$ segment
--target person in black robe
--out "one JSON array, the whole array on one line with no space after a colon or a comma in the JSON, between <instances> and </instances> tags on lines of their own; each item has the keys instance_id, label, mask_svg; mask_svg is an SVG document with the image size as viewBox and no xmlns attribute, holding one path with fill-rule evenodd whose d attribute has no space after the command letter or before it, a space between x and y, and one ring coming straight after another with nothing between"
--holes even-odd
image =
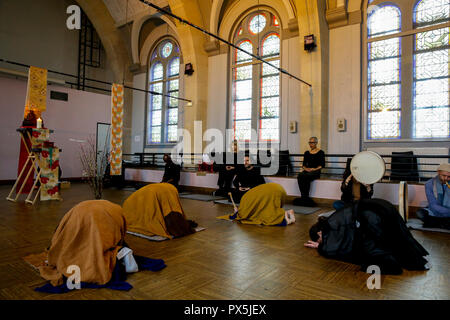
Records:
<instances>
[{"instance_id":1,"label":"person in black robe","mask_svg":"<svg viewBox=\"0 0 450 320\"><path fill-rule=\"evenodd\" d=\"M232 146L232 151L234 152L228 153L218 154L217 157L222 157L221 161L223 161L219 164L218 173L218 183L219 189L215 191L215 196L223 196L228 197L228 193L232 191L232 183L235 176L237 172L238 158L238 145L236 140L234 140Z\"/></svg>"},{"instance_id":2,"label":"person in black robe","mask_svg":"<svg viewBox=\"0 0 450 320\"><path fill-rule=\"evenodd\" d=\"M353 176L350 169L351 158L348 158L343 176L343 180L341 186L341 190L342 194L341 196L341 200L335 201L333 204L334 209L338 210L345 206L351 205L355 202L361 199L368 199L372 198L373 192L373 184L369 185L363 184L357 181Z\"/></svg>"},{"instance_id":3,"label":"person in black robe","mask_svg":"<svg viewBox=\"0 0 450 320\"><path fill-rule=\"evenodd\" d=\"M305 151L304 156L303 163L302 167L303 171L299 173L297 179L301 195L301 197L294 199L293 203L294 205L303 206L313 207L317 204L309 197L310 189L310 185L312 181L320 178L321 169L325 167L325 153L317 147L318 140L317 137L311 137L309 140L310 151Z\"/></svg>"},{"instance_id":4,"label":"person in black robe","mask_svg":"<svg viewBox=\"0 0 450 320\"><path fill-rule=\"evenodd\" d=\"M179 165L174 163L171 158L169 154L164 154L163 159L165 163L165 169L162 181L160 182L164 182L169 183L173 185L178 189L179 186L180 174L181 169Z\"/></svg>"},{"instance_id":5,"label":"person in black robe","mask_svg":"<svg viewBox=\"0 0 450 320\"><path fill-rule=\"evenodd\" d=\"M246 192L252 188L265 183L264 177L261 175L261 171L259 167L255 167L250 163L250 158L247 154L244 158L244 165L237 165L237 173L235 178L233 184L235 188L232 192L233 199L236 203L240 203L241 198Z\"/></svg>"},{"instance_id":6,"label":"person in black robe","mask_svg":"<svg viewBox=\"0 0 450 320\"><path fill-rule=\"evenodd\" d=\"M335 212L327 218L320 216L318 222L309 231L311 240L305 243L305 247L317 248L319 253L325 257L357 264L361 266L362 271L366 272L368 266L377 265L380 269L382 274L401 274L404 268L408 270L428 270L427 261L424 257L429 254L420 243L415 240L396 208L388 201L381 199L363 199L358 201L352 206L345 207Z\"/></svg>"}]
</instances>

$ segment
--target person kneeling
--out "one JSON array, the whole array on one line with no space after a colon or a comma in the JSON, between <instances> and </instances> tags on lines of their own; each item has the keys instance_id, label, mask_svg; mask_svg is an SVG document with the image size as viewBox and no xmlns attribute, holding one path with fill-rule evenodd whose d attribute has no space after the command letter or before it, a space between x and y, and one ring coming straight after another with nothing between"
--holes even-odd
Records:
<instances>
[{"instance_id":1,"label":"person kneeling","mask_svg":"<svg viewBox=\"0 0 450 320\"><path fill-rule=\"evenodd\" d=\"M341 196L341 200L335 201L333 204L334 209L338 210L346 206L351 205L357 201L361 199L370 199L373 194L373 185L369 185L363 184L357 181L353 176L350 170L350 165L351 159L349 158L347 162L345 171L343 175L343 181L341 185L341 190L342 194Z\"/></svg>"},{"instance_id":2,"label":"person kneeling","mask_svg":"<svg viewBox=\"0 0 450 320\"><path fill-rule=\"evenodd\" d=\"M230 219L239 221L244 224L254 224L276 226L285 226L295 222L295 217L293 209L286 211L282 208L285 202L286 196L286 192L281 185L274 183L268 183L257 186L245 193L241 200L239 208L234 214L230 216Z\"/></svg>"},{"instance_id":3,"label":"person kneeling","mask_svg":"<svg viewBox=\"0 0 450 320\"><path fill-rule=\"evenodd\" d=\"M124 214L128 223L128 230L132 233L149 237L158 236L171 239L195 233L195 227L198 225L193 221L187 220L180 201L177 189L172 185L168 183L161 183L157 184L150 184L138 190L129 196L125 201L123 205Z\"/></svg>"},{"instance_id":4,"label":"person kneeling","mask_svg":"<svg viewBox=\"0 0 450 320\"><path fill-rule=\"evenodd\" d=\"M390 202L380 199L365 199L357 201L354 205L340 209L328 217L320 217L317 223L311 227L309 232L311 240L304 244L306 247L317 248L319 253L325 257L357 264L361 266L362 271L366 271L369 265L377 265L380 269L382 274L402 274L402 267L411 270L428 270L428 262L425 258L429 253L414 239L398 211Z\"/></svg>"},{"instance_id":5,"label":"person kneeling","mask_svg":"<svg viewBox=\"0 0 450 320\"><path fill-rule=\"evenodd\" d=\"M122 208L118 205L106 200L88 200L80 203L65 214L54 233L48 250L37 257L43 257L43 261L39 265L39 270L42 277L51 282L35 290L50 293L64 293L74 289L67 285L68 278L78 271L79 277L79 288L108 288L118 290L128 290L133 287L125 282L127 273L137 272L139 270L148 270L157 271L162 269L166 266L163 260L146 258L133 255L133 252L124 241L127 226Z\"/></svg>"}]
</instances>

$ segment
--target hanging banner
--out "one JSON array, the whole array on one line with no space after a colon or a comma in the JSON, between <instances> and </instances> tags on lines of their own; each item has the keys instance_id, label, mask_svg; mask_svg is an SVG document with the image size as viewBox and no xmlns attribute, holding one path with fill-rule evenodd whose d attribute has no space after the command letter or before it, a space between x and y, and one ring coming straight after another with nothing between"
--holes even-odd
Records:
<instances>
[{"instance_id":1,"label":"hanging banner","mask_svg":"<svg viewBox=\"0 0 450 320\"><path fill-rule=\"evenodd\" d=\"M41 201L54 200L60 200L58 183L59 181L59 148L49 143L49 146L43 146L39 160L39 164L41 172L40 180L41 182L41 188L40 199Z\"/></svg>"},{"instance_id":2,"label":"hanging banner","mask_svg":"<svg viewBox=\"0 0 450 320\"><path fill-rule=\"evenodd\" d=\"M41 68L30 66L28 76L28 80L26 98L25 105L24 120L30 111L33 111L36 116L36 118L40 118L42 113L46 110L47 81L47 70Z\"/></svg>"},{"instance_id":3,"label":"hanging banner","mask_svg":"<svg viewBox=\"0 0 450 320\"><path fill-rule=\"evenodd\" d=\"M121 175L122 167L122 143L123 121L124 92L124 85L117 84L112 84L112 98L111 102L112 106L111 113L111 129L110 142L111 140L110 149L110 175Z\"/></svg>"}]
</instances>

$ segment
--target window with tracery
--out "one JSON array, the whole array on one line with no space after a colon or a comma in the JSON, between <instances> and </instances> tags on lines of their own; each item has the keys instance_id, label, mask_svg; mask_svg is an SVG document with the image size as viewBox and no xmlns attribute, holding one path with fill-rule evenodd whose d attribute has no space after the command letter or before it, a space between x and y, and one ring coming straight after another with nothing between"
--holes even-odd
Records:
<instances>
[{"instance_id":1,"label":"window with tracery","mask_svg":"<svg viewBox=\"0 0 450 320\"><path fill-rule=\"evenodd\" d=\"M449 38L449 32L450 28L446 27L429 31L417 33L414 38L414 80L413 84L414 132L413 130L414 137L421 138L446 137L450 137L449 118L450 113L449 100L449 57L450 53ZM416 6L414 12L414 28L419 31L423 27L431 26L450 21L450 2L447 0L422 0Z\"/></svg>"},{"instance_id":2,"label":"window with tracery","mask_svg":"<svg viewBox=\"0 0 450 320\"><path fill-rule=\"evenodd\" d=\"M401 58L400 49L400 38L397 37L386 40L368 43L368 136L370 139L383 138L396 138L400 137L400 121L401 113L400 96L401 92L400 73L400 62ZM368 38L392 34L400 31L401 17L399 9L395 6L387 5L374 10L369 16L367 24L368 34Z\"/></svg>"},{"instance_id":3,"label":"window with tracery","mask_svg":"<svg viewBox=\"0 0 450 320\"><path fill-rule=\"evenodd\" d=\"M232 97L231 101L232 109L232 126L234 133L234 139L247 141L251 139L251 130L257 131L259 140L278 141L280 133L279 123L280 117L280 73L275 67L280 67L280 25L277 18L271 13L266 11L259 11L252 13L245 17L238 27L234 39L234 44L244 50L269 62L272 66L261 62L249 55L232 47Z\"/></svg>"},{"instance_id":4,"label":"window with tracery","mask_svg":"<svg viewBox=\"0 0 450 320\"><path fill-rule=\"evenodd\" d=\"M397 0L389 1L373 0L368 2L366 21L367 83L366 97L367 101L367 121L366 132L368 140L389 139L417 139L450 138L449 57L449 40L450 2L446 0Z\"/></svg>"},{"instance_id":5,"label":"window with tracery","mask_svg":"<svg viewBox=\"0 0 450 320\"><path fill-rule=\"evenodd\" d=\"M148 90L154 92L163 94L164 95L152 94L148 94L147 125L146 144L151 145L165 143L177 143L178 115L178 101L180 81L180 51L178 46L172 39L167 39L160 42L154 50L149 63L149 81Z\"/></svg>"}]
</instances>

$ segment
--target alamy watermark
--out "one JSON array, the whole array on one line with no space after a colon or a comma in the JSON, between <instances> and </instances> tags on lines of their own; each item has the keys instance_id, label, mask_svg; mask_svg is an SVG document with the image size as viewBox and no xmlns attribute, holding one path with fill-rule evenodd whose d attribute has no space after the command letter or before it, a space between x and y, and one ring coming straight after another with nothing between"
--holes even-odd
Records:
<instances>
[{"instance_id":1,"label":"alamy watermark","mask_svg":"<svg viewBox=\"0 0 450 320\"><path fill-rule=\"evenodd\" d=\"M67 18L66 23L66 25L69 30L80 30L81 28L81 8L77 5L71 5L66 9L66 13L71 15Z\"/></svg>"},{"instance_id":2,"label":"alamy watermark","mask_svg":"<svg viewBox=\"0 0 450 320\"><path fill-rule=\"evenodd\" d=\"M67 278L66 285L69 290L77 289L81 289L81 274L80 267L77 265L69 265L67 268L67 274L72 274Z\"/></svg>"},{"instance_id":3,"label":"alamy watermark","mask_svg":"<svg viewBox=\"0 0 450 320\"><path fill-rule=\"evenodd\" d=\"M376 289L381 289L381 270L379 266L375 265L370 265L367 269L367 273L373 274L367 279L366 285L367 283L367 288L371 290Z\"/></svg>"},{"instance_id":4,"label":"alamy watermark","mask_svg":"<svg viewBox=\"0 0 450 320\"><path fill-rule=\"evenodd\" d=\"M178 129L178 143L171 149L171 157L174 162L186 164L193 164L194 159L189 155L195 151L197 153L201 150L203 154L208 155L210 161L219 164L225 164L229 163L244 164L245 156L250 156L251 163L261 165L261 175L275 175L279 169L279 143L259 139L257 131L252 129L247 139L238 142L238 149L236 162L234 158L232 147L234 141L234 129L229 129L225 130L225 137L223 131L215 128L206 129L203 133L202 126L202 121L194 121L194 139L192 139L191 132L185 129ZM202 148L203 142L208 143Z\"/></svg>"}]
</instances>

